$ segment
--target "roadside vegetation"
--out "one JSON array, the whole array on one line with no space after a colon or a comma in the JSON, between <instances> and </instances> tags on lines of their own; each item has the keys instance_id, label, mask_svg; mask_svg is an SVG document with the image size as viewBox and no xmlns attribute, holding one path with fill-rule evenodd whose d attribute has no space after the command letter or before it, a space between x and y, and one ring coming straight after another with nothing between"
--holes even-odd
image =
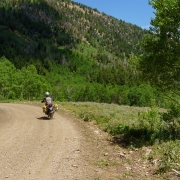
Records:
<instances>
[{"instance_id":1,"label":"roadside vegetation","mask_svg":"<svg viewBox=\"0 0 180 180\"><path fill-rule=\"evenodd\" d=\"M139 149L146 147L150 148L150 152L146 160L150 162L157 161L157 166L155 174L158 174L163 177L167 175L166 173L174 171L180 172L180 140L180 110L179 106L172 105L169 110L159 108L154 104L150 107L144 107L126 106L122 105L101 103L83 102L59 102L59 109L64 109L69 112L73 114L77 117L87 122L91 122L95 124L102 130L108 132L111 136L110 140L114 143L132 150Z\"/></svg>"}]
</instances>

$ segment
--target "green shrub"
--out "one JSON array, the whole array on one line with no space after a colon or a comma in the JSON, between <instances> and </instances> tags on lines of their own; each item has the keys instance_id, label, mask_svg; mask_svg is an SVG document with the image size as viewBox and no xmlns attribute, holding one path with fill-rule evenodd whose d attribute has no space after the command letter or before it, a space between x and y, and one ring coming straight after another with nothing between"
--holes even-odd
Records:
<instances>
[{"instance_id":1,"label":"green shrub","mask_svg":"<svg viewBox=\"0 0 180 180\"><path fill-rule=\"evenodd\" d=\"M165 143L159 144L153 147L153 150L150 155L150 158L157 159L159 160L158 167L159 167L158 170L159 173L163 173L171 170L174 169L178 171L180 171L180 141L178 140L174 141L170 141Z\"/></svg>"},{"instance_id":2,"label":"green shrub","mask_svg":"<svg viewBox=\"0 0 180 180\"><path fill-rule=\"evenodd\" d=\"M131 87L131 88L128 94L128 98L130 102L129 106L150 106L152 98L153 99L155 99L155 89L151 86L148 84L140 84L142 85Z\"/></svg>"},{"instance_id":3,"label":"green shrub","mask_svg":"<svg viewBox=\"0 0 180 180\"><path fill-rule=\"evenodd\" d=\"M94 119L94 115L88 112L83 111L82 113L82 110L79 114L79 117L83 119L85 121L90 121Z\"/></svg>"},{"instance_id":4,"label":"green shrub","mask_svg":"<svg viewBox=\"0 0 180 180\"><path fill-rule=\"evenodd\" d=\"M165 130L166 134L164 134L166 138L171 139L173 140L178 139L180 138L180 106L177 104L171 104L170 109L166 112L162 113L161 116L162 121L164 121L165 126Z\"/></svg>"},{"instance_id":5,"label":"green shrub","mask_svg":"<svg viewBox=\"0 0 180 180\"><path fill-rule=\"evenodd\" d=\"M129 128L129 126L124 125L120 123L118 123L118 124L113 126L112 124L107 124L106 129L105 127L105 131L109 132L110 134L116 136L116 135L120 135L128 132Z\"/></svg>"}]
</instances>

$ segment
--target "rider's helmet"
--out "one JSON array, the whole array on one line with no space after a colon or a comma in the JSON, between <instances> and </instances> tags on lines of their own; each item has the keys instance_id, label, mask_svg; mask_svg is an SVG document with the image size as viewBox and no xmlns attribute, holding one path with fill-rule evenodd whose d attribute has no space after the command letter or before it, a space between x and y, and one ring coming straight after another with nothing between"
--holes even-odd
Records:
<instances>
[{"instance_id":1,"label":"rider's helmet","mask_svg":"<svg viewBox=\"0 0 180 180\"><path fill-rule=\"evenodd\" d=\"M49 96L49 92L45 92L45 95L46 97Z\"/></svg>"}]
</instances>

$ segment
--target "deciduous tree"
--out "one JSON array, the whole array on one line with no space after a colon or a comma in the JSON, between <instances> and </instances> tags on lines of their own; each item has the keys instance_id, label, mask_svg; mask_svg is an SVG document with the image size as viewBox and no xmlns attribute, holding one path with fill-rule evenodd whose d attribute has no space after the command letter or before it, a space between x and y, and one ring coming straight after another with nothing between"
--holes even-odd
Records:
<instances>
[{"instance_id":1,"label":"deciduous tree","mask_svg":"<svg viewBox=\"0 0 180 180\"><path fill-rule=\"evenodd\" d=\"M180 0L150 0L149 2L155 10L155 18L151 20L151 25L150 32L144 39L141 43L142 48L143 46L144 53L142 57L141 66L144 73L144 77L146 77L152 82L161 87L165 87L171 89L173 88L180 89L179 78L180 80L180 12Z\"/></svg>"}]
</instances>

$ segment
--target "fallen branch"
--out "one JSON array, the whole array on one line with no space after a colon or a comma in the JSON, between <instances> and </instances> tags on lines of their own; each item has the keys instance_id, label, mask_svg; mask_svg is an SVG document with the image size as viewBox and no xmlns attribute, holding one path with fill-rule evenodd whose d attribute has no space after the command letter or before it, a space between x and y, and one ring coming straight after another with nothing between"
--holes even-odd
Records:
<instances>
[{"instance_id":1,"label":"fallen branch","mask_svg":"<svg viewBox=\"0 0 180 180\"><path fill-rule=\"evenodd\" d=\"M174 169L171 169L178 174L179 176L180 174L180 172Z\"/></svg>"}]
</instances>

